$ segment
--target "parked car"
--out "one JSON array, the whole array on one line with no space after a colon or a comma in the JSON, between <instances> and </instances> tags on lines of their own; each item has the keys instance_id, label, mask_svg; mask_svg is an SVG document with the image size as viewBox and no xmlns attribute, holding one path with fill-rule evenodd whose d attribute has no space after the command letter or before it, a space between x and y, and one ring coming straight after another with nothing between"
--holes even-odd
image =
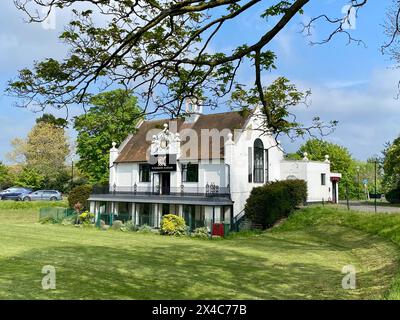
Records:
<instances>
[{"instance_id":1,"label":"parked car","mask_svg":"<svg viewBox=\"0 0 400 320\"><path fill-rule=\"evenodd\" d=\"M0 192L0 200L19 200L19 196L22 194L31 193L32 191L32 189L26 188L12 187Z\"/></svg>"},{"instance_id":2,"label":"parked car","mask_svg":"<svg viewBox=\"0 0 400 320\"><path fill-rule=\"evenodd\" d=\"M23 193L18 196L19 200L26 201L53 201L62 200L62 195L59 191L55 190L38 190L38 191Z\"/></svg>"}]
</instances>

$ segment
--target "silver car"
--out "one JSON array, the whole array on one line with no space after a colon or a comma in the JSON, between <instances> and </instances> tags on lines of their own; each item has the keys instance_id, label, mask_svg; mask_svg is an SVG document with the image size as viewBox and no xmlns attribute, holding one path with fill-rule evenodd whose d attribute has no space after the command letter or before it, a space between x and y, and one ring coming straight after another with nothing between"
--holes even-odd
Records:
<instances>
[{"instance_id":1,"label":"silver car","mask_svg":"<svg viewBox=\"0 0 400 320\"><path fill-rule=\"evenodd\" d=\"M20 200L25 201L53 201L62 200L62 195L59 191L53 190L39 190L34 192L22 194L19 197Z\"/></svg>"}]
</instances>

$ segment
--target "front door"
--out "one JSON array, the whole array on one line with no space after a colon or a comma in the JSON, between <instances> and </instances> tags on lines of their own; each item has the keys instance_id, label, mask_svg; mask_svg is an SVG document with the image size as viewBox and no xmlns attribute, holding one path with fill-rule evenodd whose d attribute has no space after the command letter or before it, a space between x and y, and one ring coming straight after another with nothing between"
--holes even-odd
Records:
<instances>
[{"instance_id":1,"label":"front door","mask_svg":"<svg viewBox=\"0 0 400 320\"><path fill-rule=\"evenodd\" d=\"M170 194L170 174L169 172L167 173L162 173L160 174L161 182L161 194L167 195Z\"/></svg>"},{"instance_id":2,"label":"front door","mask_svg":"<svg viewBox=\"0 0 400 320\"><path fill-rule=\"evenodd\" d=\"M337 195L336 190L337 192L336 184L337 182L336 181L332 181L332 201L333 203L337 203Z\"/></svg>"}]
</instances>

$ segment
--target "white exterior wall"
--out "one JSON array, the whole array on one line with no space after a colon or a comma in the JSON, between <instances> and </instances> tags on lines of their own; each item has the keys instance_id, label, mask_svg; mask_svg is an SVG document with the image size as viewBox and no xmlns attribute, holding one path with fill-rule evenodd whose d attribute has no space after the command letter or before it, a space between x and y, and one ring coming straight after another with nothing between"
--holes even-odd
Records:
<instances>
[{"instance_id":1,"label":"white exterior wall","mask_svg":"<svg viewBox=\"0 0 400 320\"><path fill-rule=\"evenodd\" d=\"M313 202L332 201L332 186L330 168L330 164L327 162L305 161L304 160L296 161L285 161L285 160L281 162L281 170L282 175L281 178L282 180L294 178L305 180L307 182L308 194L307 202ZM326 184L324 185L321 184L321 174L326 174Z\"/></svg>"},{"instance_id":2,"label":"white exterior wall","mask_svg":"<svg viewBox=\"0 0 400 320\"><path fill-rule=\"evenodd\" d=\"M130 163L119 163L121 164L116 164L116 183L117 187L129 188L129 187L133 186L134 182L134 177L135 172L133 169L134 165Z\"/></svg>"},{"instance_id":3,"label":"white exterior wall","mask_svg":"<svg viewBox=\"0 0 400 320\"><path fill-rule=\"evenodd\" d=\"M201 161L199 165L199 186L204 187L209 184L213 183L219 186L226 187L227 183L227 178L225 174L225 165L221 160L207 162Z\"/></svg>"},{"instance_id":4,"label":"white exterior wall","mask_svg":"<svg viewBox=\"0 0 400 320\"><path fill-rule=\"evenodd\" d=\"M257 130L260 126L259 120L256 118L251 118L244 131L235 131L234 136L234 144L231 146L225 147L225 160L227 164L230 164L231 184L231 191L232 199L234 202L234 216L238 214L242 211L252 189L265 183L267 178L265 174L264 179L264 183L249 183L248 180L249 171L248 156L249 147L251 147L252 153L252 163L254 166L254 141L260 138L264 145L264 149L268 149L269 157L269 166L268 171L269 181L279 180L281 175L280 172L280 163L283 158L283 152L271 135L262 135L261 131ZM229 152L229 147L232 150Z\"/></svg>"},{"instance_id":5,"label":"white exterior wall","mask_svg":"<svg viewBox=\"0 0 400 320\"><path fill-rule=\"evenodd\" d=\"M177 172L171 172L171 188L179 188L183 184L185 188L205 188L206 184L214 183L215 184L222 187L226 187L228 182L227 168L223 160L217 160L213 161L199 161L199 182L182 182L181 167L182 163L188 163L189 161L178 162L177 168ZM113 176L115 173L115 179L113 179L116 185L120 190L133 187L136 183L139 188L150 187L152 182L147 183L139 181L139 163L119 163L114 165L113 170ZM192 163L196 163L193 160Z\"/></svg>"},{"instance_id":6,"label":"white exterior wall","mask_svg":"<svg viewBox=\"0 0 400 320\"><path fill-rule=\"evenodd\" d=\"M323 202L332 200L332 183L330 179L330 164L321 162L307 162L307 177L308 197L307 202ZM325 174L325 185L321 185L321 174Z\"/></svg>"},{"instance_id":7,"label":"white exterior wall","mask_svg":"<svg viewBox=\"0 0 400 320\"><path fill-rule=\"evenodd\" d=\"M178 161L177 172L171 172L171 189L178 190L182 184L186 190L197 188L203 192L207 184L213 184L224 187L230 186L231 197L234 203L234 216L240 213L244 208L247 199L252 189L262 185L267 181L267 176L265 171L264 183L248 183L249 168L248 155L249 147L251 147L252 166L254 163L254 143L257 138L262 140L264 149L268 149L269 158L268 177L270 181L284 180L293 177L307 181L308 189L308 202L330 201L332 197L332 187L330 167L329 162L300 161L290 161L284 160L284 154L282 149L271 135L264 134L259 130L260 122L256 117L251 117L243 130L241 129L234 132L233 141L225 142L225 159L219 159L211 161L202 160L198 161L199 167L199 179L198 183L182 182L181 176L181 164L190 162L183 159ZM153 181L153 173L151 173L151 182L145 183L139 181L139 163L121 163L110 166L110 188L114 183L122 189L133 188L135 183L140 188L151 188ZM110 159L111 163L116 160L120 151L114 147L110 151ZM205 218L210 219L212 214L211 207L205 207ZM321 186L321 173L326 173L326 186ZM217 218L221 212L216 213Z\"/></svg>"}]
</instances>

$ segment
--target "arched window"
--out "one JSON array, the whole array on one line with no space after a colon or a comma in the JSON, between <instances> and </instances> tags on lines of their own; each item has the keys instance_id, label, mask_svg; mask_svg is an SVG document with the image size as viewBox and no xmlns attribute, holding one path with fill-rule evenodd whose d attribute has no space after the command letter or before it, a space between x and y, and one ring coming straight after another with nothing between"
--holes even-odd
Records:
<instances>
[{"instance_id":1,"label":"arched window","mask_svg":"<svg viewBox=\"0 0 400 320\"><path fill-rule=\"evenodd\" d=\"M254 182L257 183L264 183L264 147L263 143L260 139L256 139L254 143Z\"/></svg>"}]
</instances>

